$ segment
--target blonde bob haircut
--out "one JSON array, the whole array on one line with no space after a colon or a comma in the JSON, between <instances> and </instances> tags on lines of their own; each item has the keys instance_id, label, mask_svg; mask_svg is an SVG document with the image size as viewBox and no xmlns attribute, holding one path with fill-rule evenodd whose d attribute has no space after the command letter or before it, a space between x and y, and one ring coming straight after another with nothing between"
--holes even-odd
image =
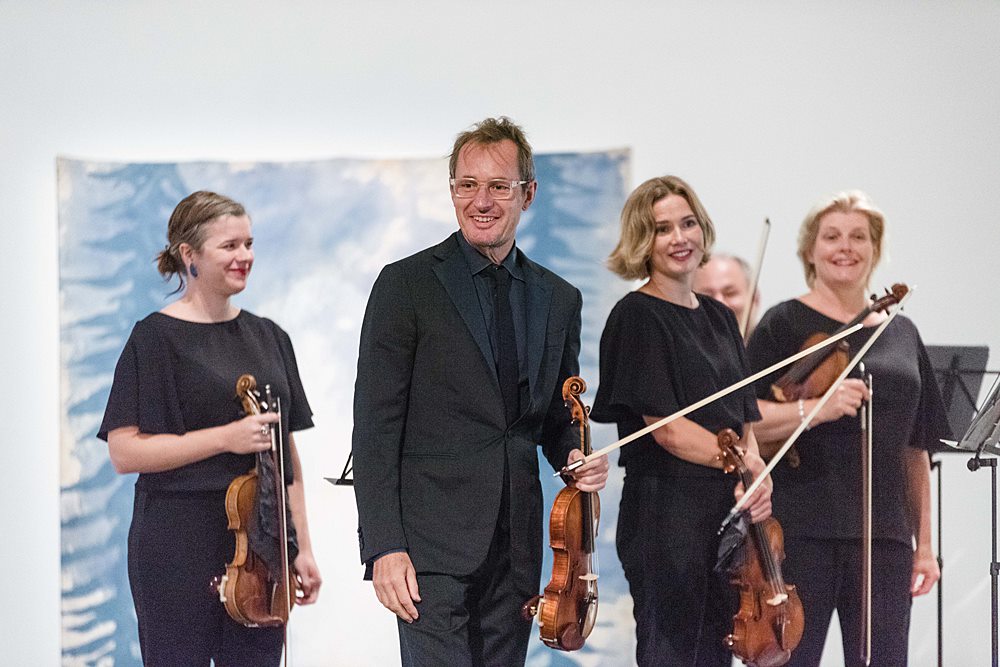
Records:
<instances>
[{"instance_id":1,"label":"blonde bob haircut","mask_svg":"<svg viewBox=\"0 0 1000 667\"><path fill-rule=\"evenodd\" d=\"M703 233L703 256L699 265L704 265L710 257L710 251L715 239L714 225L693 189L679 177L668 175L647 180L636 188L629 196L624 205L621 215L621 235L617 245L606 262L609 269L626 280L647 279L650 275L650 263L656 232L656 223L653 213L653 204L670 195L676 195L684 198L689 205Z\"/></svg>"},{"instance_id":2,"label":"blonde bob haircut","mask_svg":"<svg viewBox=\"0 0 1000 667\"><path fill-rule=\"evenodd\" d=\"M803 266L806 282L811 289L814 285L816 277L815 264L809 261L808 257L815 245L823 216L831 212L851 213L856 211L863 214L868 218L870 235L873 247L872 266L865 280L866 287L879 262L882 252L882 245L885 229L884 215L865 192L858 190L850 190L837 193L822 199L814 205L801 224L798 236L797 254Z\"/></svg>"}]
</instances>

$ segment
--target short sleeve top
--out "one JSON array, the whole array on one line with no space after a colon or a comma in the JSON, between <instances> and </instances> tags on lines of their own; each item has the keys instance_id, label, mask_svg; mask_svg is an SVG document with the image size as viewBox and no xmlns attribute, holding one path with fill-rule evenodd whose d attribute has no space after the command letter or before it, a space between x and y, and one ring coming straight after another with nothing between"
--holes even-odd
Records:
<instances>
[{"instance_id":1,"label":"short sleeve top","mask_svg":"<svg viewBox=\"0 0 1000 667\"><path fill-rule=\"evenodd\" d=\"M646 427L643 416L656 417L667 416L747 377L747 361L735 317L726 306L709 297L698 295L698 308L686 308L640 292L632 292L618 302L609 316L600 342L600 381L591 417L596 422L617 422L620 438ZM659 446L650 433L622 447L619 460L628 475L645 475L724 478L721 470L684 461ZM742 435L744 423L760 420L752 387L746 386L685 416L715 434L727 427Z\"/></svg>"},{"instance_id":2,"label":"short sleeve top","mask_svg":"<svg viewBox=\"0 0 1000 667\"><path fill-rule=\"evenodd\" d=\"M223 425L242 418L244 413L235 389L238 378L244 374L253 374L260 392L268 385L282 412L282 437L287 443L288 433L312 427L312 414L301 383L293 349L288 335L272 321L242 310L233 320L216 323L199 323L182 320L157 312L136 323L118 361L110 394L98 437L107 441L109 431L126 426L136 426L144 434L176 434ZM247 472L254 466L254 454L224 453L168 471L139 474L137 488L168 491L224 490L234 478ZM290 483L292 470L289 450L285 447L286 483Z\"/></svg>"},{"instance_id":3,"label":"short sleeve top","mask_svg":"<svg viewBox=\"0 0 1000 667\"><path fill-rule=\"evenodd\" d=\"M926 349L913 322L901 314L893 320L862 359L873 378L873 450L872 467L873 537L911 543L913 531L907 509L905 448L927 449L950 435L947 418ZM783 459L773 471L774 489L772 498L774 513L788 536L855 539L861 538L861 431L858 417L845 416L835 421L816 425L802 434L796 443L801 463L794 469ZM747 346L751 367L758 371L799 351L808 337L818 332L831 334L843 325L797 300L789 300L772 307L762 318ZM761 378L755 385L758 398L774 401L770 387L787 369ZM866 327L847 337L853 355L874 335L875 327Z\"/></svg>"}]
</instances>

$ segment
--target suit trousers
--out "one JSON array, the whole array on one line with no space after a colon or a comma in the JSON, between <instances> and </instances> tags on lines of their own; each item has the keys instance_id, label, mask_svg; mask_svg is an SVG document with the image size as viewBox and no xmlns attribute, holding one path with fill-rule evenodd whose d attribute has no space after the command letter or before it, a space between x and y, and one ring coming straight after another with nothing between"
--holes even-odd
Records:
<instances>
[{"instance_id":1,"label":"suit trousers","mask_svg":"<svg viewBox=\"0 0 1000 667\"><path fill-rule=\"evenodd\" d=\"M130 585L136 611L143 664L149 667L208 667L210 659L219 667L262 667L279 665L283 646L283 628L247 628L231 619L217 595L211 594L209 586L212 577L224 574L226 565L234 556L234 536L228 529L224 502L226 491L190 492L149 492L137 490L128 540L128 568Z\"/></svg>"},{"instance_id":2,"label":"suit trousers","mask_svg":"<svg viewBox=\"0 0 1000 667\"><path fill-rule=\"evenodd\" d=\"M434 573L416 573L421 602L415 603L420 617L411 624L397 619L400 639L401 662L403 667L418 667L446 665L450 667L474 667L524 665L532 622L521 617L521 608L528 599L537 594L537 589L519 590L512 575L508 496L509 476L505 469L503 492L497 525L485 561L468 577Z\"/></svg>"}]
</instances>

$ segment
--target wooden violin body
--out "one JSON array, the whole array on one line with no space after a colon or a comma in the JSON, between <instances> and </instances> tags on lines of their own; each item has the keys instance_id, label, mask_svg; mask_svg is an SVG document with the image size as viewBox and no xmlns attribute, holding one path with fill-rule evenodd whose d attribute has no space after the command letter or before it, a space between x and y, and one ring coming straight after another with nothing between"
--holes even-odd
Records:
<instances>
[{"instance_id":1,"label":"wooden violin body","mask_svg":"<svg viewBox=\"0 0 1000 667\"><path fill-rule=\"evenodd\" d=\"M229 486L226 496L226 509L229 529L234 531L235 547L233 560L226 565L226 573L215 583L220 598L231 618L248 627L267 627L283 625L287 621L291 606L284 603L288 598L283 583L272 578L264 563L250 548L247 530L255 504L257 489L258 475L255 470L236 478ZM284 581L295 581L294 572L290 571Z\"/></svg>"},{"instance_id":2,"label":"wooden violin body","mask_svg":"<svg viewBox=\"0 0 1000 667\"><path fill-rule=\"evenodd\" d=\"M594 565L595 537L600 511L599 495L595 492L583 492L570 485L558 492L550 514L550 545L553 551L553 569L551 578L542 595L531 598L522 608L524 618L538 617L541 641L552 648L568 651L581 649L595 624L598 606L597 575ZM575 423L580 427L581 445L584 455L590 454L589 426L587 410L577 396L586 390L586 385L581 378L575 376L567 379L563 387L563 398L571 409Z\"/></svg>"},{"instance_id":3,"label":"wooden violin body","mask_svg":"<svg viewBox=\"0 0 1000 667\"><path fill-rule=\"evenodd\" d=\"M801 361L808 362L800 366L794 365L790 371L772 385L772 394L778 402L790 402L822 395L833 383L850 361L850 345L845 339L823 350L826 354L814 353L815 358L807 357ZM830 337L830 335L823 333L816 333L806 338L800 348L804 350Z\"/></svg>"},{"instance_id":4,"label":"wooden violin body","mask_svg":"<svg viewBox=\"0 0 1000 667\"><path fill-rule=\"evenodd\" d=\"M233 559L227 564L225 575L213 578L212 585L231 618L247 627L269 627L285 625L296 597L295 586L297 581L293 569L289 566L284 576L273 576L262 559L254 552L250 544L248 532L256 508L259 474L256 466L251 471L234 479L228 488L225 501L229 529L234 532L235 546ZM237 384L237 393L244 401L244 409L249 414L260 413L259 403L252 398L256 390L256 382L252 375L242 375ZM275 483L284 492L282 480Z\"/></svg>"},{"instance_id":5,"label":"wooden violin body","mask_svg":"<svg viewBox=\"0 0 1000 667\"><path fill-rule=\"evenodd\" d=\"M752 667L778 667L786 663L801 640L804 628L804 614L795 586L784 583L779 563L784 559L782 530L777 520L772 517L750 526L748 536L744 544L742 562L730 572L731 582L739 591L739 608L733 620L733 632L722 640L740 660ZM726 429L717 436L726 473L738 474L746 489L753 482L753 476L747 468L736 445L739 439L734 431Z\"/></svg>"}]
</instances>

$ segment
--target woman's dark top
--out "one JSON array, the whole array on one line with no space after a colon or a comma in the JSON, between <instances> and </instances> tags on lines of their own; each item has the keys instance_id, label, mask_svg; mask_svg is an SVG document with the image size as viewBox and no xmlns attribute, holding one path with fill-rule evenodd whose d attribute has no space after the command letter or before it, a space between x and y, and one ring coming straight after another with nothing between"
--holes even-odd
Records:
<instances>
[{"instance_id":1,"label":"woman's dark top","mask_svg":"<svg viewBox=\"0 0 1000 667\"><path fill-rule=\"evenodd\" d=\"M665 417L749 376L743 344L734 315L726 306L710 298L698 294L698 308L686 308L640 292L631 292L618 302L609 316L600 342L600 382L591 417L596 422L617 422L620 438L646 427L643 416ZM650 433L622 447L619 460L628 475L652 475L672 477L726 477L721 470L684 461L658 445ZM727 427L742 435L743 424L760 419L752 388L747 386L685 416L715 434Z\"/></svg>"},{"instance_id":2,"label":"woman's dark top","mask_svg":"<svg viewBox=\"0 0 1000 667\"><path fill-rule=\"evenodd\" d=\"M231 320L218 323L198 323L182 320L157 312L136 323L117 364L105 415L97 437L106 440L109 432L119 427L136 426L144 434L175 434L228 424L243 417L244 413L235 389L237 380L243 374L253 374L262 397L265 386L270 385L272 396L280 401L282 413L282 437L287 444L289 432L312 427L311 412L300 379L291 342L286 333L271 320L256 316L244 310ZM226 489L233 479L254 467L255 455L224 453L168 471L140 474L136 487L148 491L202 491ZM289 449L285 446L285 483L293 481Z\"/></svg>"},{"instance_id":3,"label":"woman's dark top","mask_svg":"<svg viewBox=\"0 0 1000 667\"><path fill-rule=\"evenodd\" d=\"M872 469L873 537L895 540L911 545L915 527L911 523L906 491L907 479L904 453L907 447L926 449L942 438L950 438L948 422L928 356L914 324L902 315L893 320L862 359L866 369L873 377L873 448ZM845 416L838 420L817 425L802 434L795 444L801 459L800 467L793 469L783 459L773 471L774 490L772 499L775 517L781 522L785 534L798 537L861 539L861 434L858 416ZM795 299L774 306L765 314L748 343L748 355L753 370L759 370L799 351L807 337L817 332L832 333L843 325ZM774 400L770 387L787 369L765 377L756 383L757 396L765 400ZM868 341L877 327L866 327L848 336L852 355Z\"/></svg>"}]
</instances>

